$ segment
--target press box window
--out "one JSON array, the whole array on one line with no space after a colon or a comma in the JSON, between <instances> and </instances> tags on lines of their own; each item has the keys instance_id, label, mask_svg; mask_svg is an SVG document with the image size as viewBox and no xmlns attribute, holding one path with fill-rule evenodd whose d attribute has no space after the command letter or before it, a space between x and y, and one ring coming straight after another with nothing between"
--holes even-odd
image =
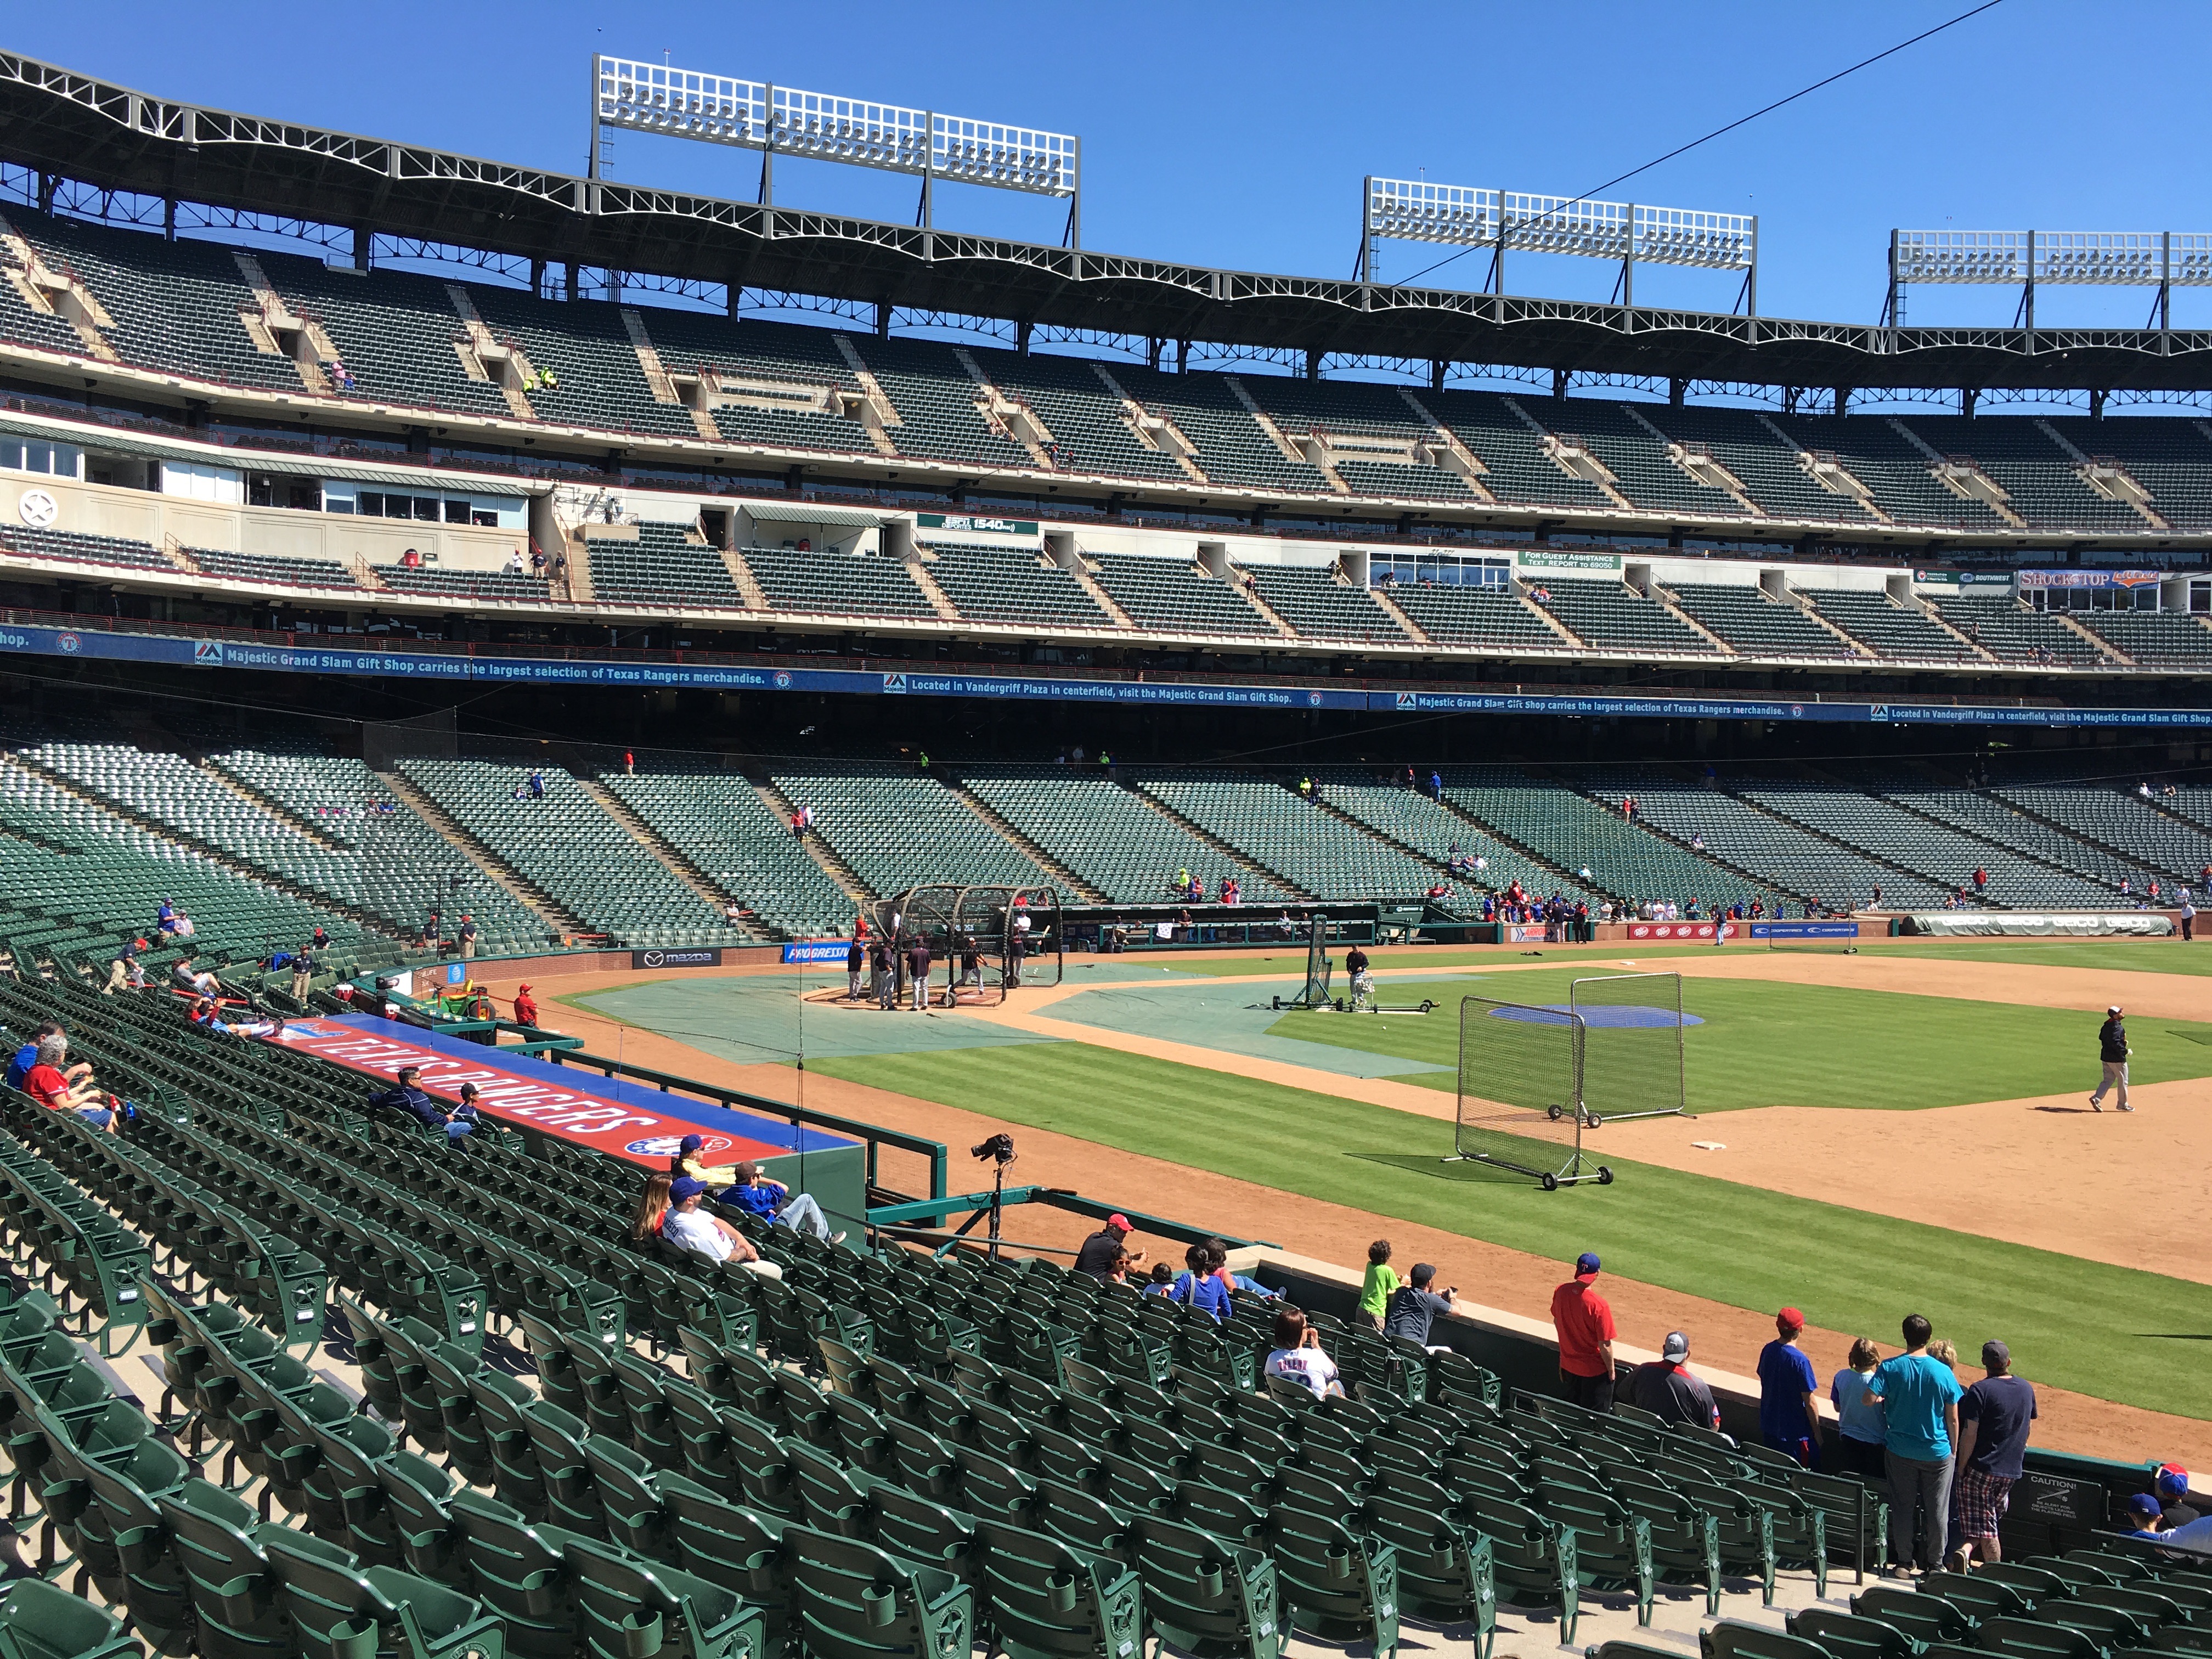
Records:
<instances>
[{"instance_id":1,"label":"press box window","mask_svg":"<svg viewBox=\"0 0 2212 1659\"><path fill-rule=\"evenodd\" d=\"M73 478L82 477L82 452L73 446L53 443L44 441L0 437L0 468Z\"/></svg>"}]
</instances>

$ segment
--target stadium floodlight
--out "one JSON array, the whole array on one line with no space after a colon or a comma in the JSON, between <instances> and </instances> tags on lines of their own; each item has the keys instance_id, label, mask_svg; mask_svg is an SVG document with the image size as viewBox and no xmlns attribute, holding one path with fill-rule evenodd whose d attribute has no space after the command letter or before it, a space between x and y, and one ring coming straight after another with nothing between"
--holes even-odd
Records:
<instances>
[{"instance_id":1,"label":"stadium floodlight","mask_svg":"<svg viewBox=\"0 0 2212 1659\"><path fill-rule=\"evenodd\" d=\"M1621 303L1632 306L1633 269L1640 262L1744 273L1747 311L1756 316L1757 217L1751 216L1558 197L1369 176L1364 182L1362 235L1356 276L1361 281L1374 281L1374 243L1383 239L1489 249L1493 252L1488 289L1503 295L1503 256L1508 250L1615 259L1623 266L1619 291Z\"/></svg>"},{"instance_id":2,"label":"stadium floodlight","mask_svg":"<svg viewBox=\"0 0 2212 1659\"><path fill-rule=\"evenodd\" d=\"M2158 328L2170 328L2170 290L2175 287L2212 287L2212 233L1892 230L1889 295L1883 319L1885 325L1900 326L1902 289L1913 283L2020 286L2021 326L2034 328L2034 290L2039 285L2146 286L2158 290L2154 313Z\"/></svg>"},{"instance_id":3,"label":"stadium floodlight","mask_svg":"<svg viewBox=\"0 0 2212 1659\"><path fill-rule=\"evenodd\" d=\"M759 150L763 157L759 200L772 204L773 161L780 154L905 173L923 180L918 220L926 229L933 223L933 185L939 179L1063 198L1070 203L1067 244L1079 247L1080 137L1073 136L601 55L593 56L589 178L600 178L603 128L615 128Z\"/></svg>"}]
</instances>

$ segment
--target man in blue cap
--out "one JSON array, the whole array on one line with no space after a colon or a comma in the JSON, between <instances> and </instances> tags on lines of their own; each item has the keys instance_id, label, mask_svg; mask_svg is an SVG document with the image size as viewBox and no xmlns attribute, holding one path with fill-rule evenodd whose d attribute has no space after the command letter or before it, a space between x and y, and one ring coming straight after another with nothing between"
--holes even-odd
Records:
<instances>
[{"instance_id":1,"label":"man in blue cap","mask_svg":"<svg viewBox=\"0 0 2212 1659\"><path fill-rule=\"evenodd\" d=\"M1551 1311L1557 1335L1562 1394L1571 1402L1601 1413L1610 1413L1613 1407L1615 1370L1613 1350L1615 1326L1609 1304L1594 1285L1601 1267L1598 1255L1586 1251L1577 1259L1574 1278L1554 1289Z\"/></svg>"}]
</instances>

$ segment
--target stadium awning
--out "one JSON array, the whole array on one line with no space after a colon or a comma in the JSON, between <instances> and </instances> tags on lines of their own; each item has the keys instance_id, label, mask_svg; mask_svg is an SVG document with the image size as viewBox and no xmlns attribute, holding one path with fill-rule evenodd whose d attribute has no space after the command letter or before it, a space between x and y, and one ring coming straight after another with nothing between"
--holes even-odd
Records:
<instances>
[{"instance_id":1,"label":"stadium awning","mask_svg":"<svg viewBox=\"0 0 2212 1659\"><path fill-rule=\"evenodd\" d=\"M866 528L880 527L888 514L859 508L820 503L784 503L744 502L739 508L756 522L794 523L817 526L838 525Z\"/></svg>"}]
</instances>

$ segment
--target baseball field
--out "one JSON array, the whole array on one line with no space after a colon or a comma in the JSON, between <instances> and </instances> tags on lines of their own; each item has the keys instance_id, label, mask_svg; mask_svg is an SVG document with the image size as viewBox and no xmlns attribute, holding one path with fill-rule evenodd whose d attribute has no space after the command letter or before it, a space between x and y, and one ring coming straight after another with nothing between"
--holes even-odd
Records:
<instances>
[{"instance_id":1,"label":"baseball field","mask_svg":"<svg viewBox=\"0 0 2212 1659\"><path fill-rule=\"evenodd\" d=\"M1921 1311L1968 1357L1996 1335L2045 1395L2041 1442L2110 1456L2212 1459L2212 1275L2198 1239L2212 1187L2212 953L2176 942L1870 941L1856 954L1704 946L1424 949L1375 953L1384 1002L1437 1005L1429 1014L1279 1011L1299 988L1303 955L1071 958L1061 984L1024 988L1002 1004L921 1014L842 1003L843 975L799 969L592 978L563 991L561 1024L594 1048L925 1133L961 1147L1006 1127L1024 1155L1012 1180L1055 1185L1352 1265L1380 1235L1484 1304L1540 1317L1565 1262L1583 1249L1601 1253L1626 1341L1656 1348L1667 1328L1689 1329L1699 1361L1747 1371L1778 1306L1801 1307L1823 1376L1860 1333L1893 1348L1900 1316ZM1462 996L1559 1006L1576 976L1645 970L1681 973L1688 1116L1607 1123L1584 1138L1615 1182L1555 1191L1483 1164L1443 1161L1453 1150ZM2126 1006L2134 1112L2091 1111L2099 1025L2108 1003ZM1062 1218L1030 1212L1019 1236L1064 1245Z\"/></svg>"}]
</instances>

